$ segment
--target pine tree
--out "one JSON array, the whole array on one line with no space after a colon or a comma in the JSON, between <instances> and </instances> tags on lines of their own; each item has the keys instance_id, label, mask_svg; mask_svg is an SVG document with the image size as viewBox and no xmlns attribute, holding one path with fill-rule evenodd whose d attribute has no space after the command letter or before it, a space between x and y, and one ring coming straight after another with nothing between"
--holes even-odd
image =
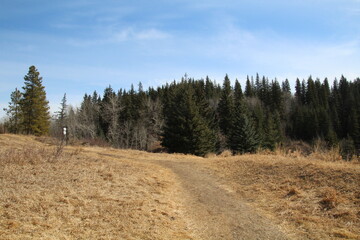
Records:
<instances>
[{"instance_id":1,"label":"pine tree","mask_svg":"<svg viewBox=\"0 0 360 240\"><path fill-rule=\"evenodd\" d=\"M260 94L259 93L262 88L262 81L261 83L260 78L258 72L256 75L255 82L255 86L254 95Z\"/></svg>"},{"instance_id":2,"label":"pine tree","mask_svg":"<svg viewBox=\"0 0 360 240\"><path fill-rule=\"evenodd\" d=\"M270 106L271 104L271 87L269 83L269 80L263 76L260 91L259 89L258 95L259 99L266 105L264 106Z\"/></svg>"},{"instance_id":3,"label":"pine tree","mask_svg":"<svg viewBox=\"0 0 360 240\"><path fill-rule=\"evenodd\" d=\"M282 92L284 93L291 94L291 89L290 84L288 79L285 79L285 82L282 83Z\"/></svg>"},{"instance_id":4,"label":"pine tree","mask_svg":"<svg viewBox=\"0 0 360 240\"><path fill-rule=\"evenodd\" d=\"M16 88L14 92L12 92L10 98L11 100L8 107L3 109L7 114L9 118L8 123L8 127L10 132L15 134L19 133L20 129L20 114L21 116L20 102L22 97L22 93Z\"/></svg>"},{"instance_id":5,"label":"pine tree","mask_svg":"<svg viewBox=\"0 0 360 240\"><path fill-rule=\"evenodd\" d=\"M255 96L254 89L252 84L250 80L249 81L249 76L247 76L246 84L245 89L245 96L249 98Z\"/></svg>"},{"instance_id":6,"label":"pine tree","mask_svg":"<svg viewBox=\"0 0 360 240\"><path fill-rule=\"evenodd\" d=\"M241 86L238 80L236 78L234 89L234 95L235 105L239 104L241 102L243 98L243 94Z\"/></svg>"},{"instance_id":7,"label":"pine tree","mask_svg":"<svg viewBox=\"0 0 360 240\"><path fill-rule=\"evenodd\" d=\"M62 127L66 126L67 122L67 104L66 93L65 93L62 99L61 104L59 111L56 112L57 116L57 122L60 127Z\"/></svg>"},{"instance_id":8,"label":"pine tree","mask_svg":"<svg viewBox=\"0 0 360 240\"><path fill-rule=\"evenodd\" d=\"M317 91L315 83L311 76L308 79L307 83L306 94L306 102L308 105L312 105L313 108L315 108L319 107L319 104Z\"/></svg>"},{"instance_id":9,"label":"pine tree","mask_svg":"<svg viewBox=\"0 0 360 240\"><path fill-rule=\"evenodd\" d=\"M271 86L270 85L271 90L270 94L271 98L270 107L273 112L277 111L281 113L283 113L284 109L283 96L280 86L279 82L275 79L275 81L272 81Z\"/></svg>"},{"instance_id":10,"label":"pine tree","mask_svg":"<svg viewBox=\"0 0 360 240\"><path fill-rule=\"evenodd\" d=\"M319 97L321 106L322 106L327 110L329 110L329 104L330 90L329 83L327 78L325 78L323 84L321 86L321 91L319 95L320 95Z\"/></svg>"},{"instance_id":11,"label":"pine tree","mask_svg":"<svg viewBox=\"0 0 360 240\"><path fill-rule=\"evenodd\" d=\"M266 119L266 123L265 134L262 146L267 149L271 150L271 151L275 150L276 145L280 140L281 133L280 133L275 120L273 116L269 111Z\"/></svg>"},{"instance_id":12,"label":"pine tree","mask_svg":"<svg viewBox=\"0 0 360 240\"><path fill-rule=\"evenodd\" d=\"M260 144L260 141L255 128L252 118L247 115L244 103L236 106L235 111L233 125L231 132L230 143L230 148L235 154L239 153L243 154L244 153L255 153L258 148Z\"/></svg>"},{"instance_id":13,"label":"pine tree","mask_svg":"<svg viewBox=\"0 0 360 240\"><path fill-rule=\"evenodd\" d=\"M209 152L215 151L215 140L212 133L207 124L205 119L201 115L200 110L195 101L194 91L186 82L182 82L179 86L173 87L168 91L168 102L164 111L166 111L164 132L162 140L162 145L172 152L188 153L202 156Z\"/></svg>"},{"instance_id":14,"label":"pine tree","mask_svg":"<svg viewBox=\"0 0 360 240\"><path fill-rule=\"evenodd\" d=\"M110 125L112 121L112 114L113 114L112 110L116 107L117 97L111 86L109 85L104 91L103 97L99 105L99 112L100 110L99 118L99 122L101 129L102 133L103 132L105 137L108 137L108 133Z\"/></svg>"},{"instance_id":15,"label":"pine tree","mask_svg":"<svg viewBox=\"0 0 360 240\"><path fill-rule=\"evenodd\" d=\"M221 96L218 107L219 119L219 124L221 132L227 137L229 136L230 131L232 124L233 115L233 111L234 105L230 80L226 74L224 81Z\"/></svg>"},{"instance_id":16,"label":"pine tree","mask_svg":"<svg viewBox=\"0 0 360 240\"><path fill-rule=\"evenodd\" d=\"M50 118L48 102L46 99L46 94L44 86L42 84L42 77L34 65L29 68L28 74L24 77L25 83L23 96L20 102L21 110L22 114L21 121L21 125L24 130L26 134L42 135L48 133L50 124Z\"/></svg>"},{"instance_id":17,"label":"pine tree","mask_svg":"<svg viewBox=\"0 0 360 240\"><path fill-rule=\"evenodd\" d=\"M297 101L297 102L301 104L302 102L302 86L300 81L299 78L297 78L295 88L295 97Z\"/></svg>"}]
</instances>

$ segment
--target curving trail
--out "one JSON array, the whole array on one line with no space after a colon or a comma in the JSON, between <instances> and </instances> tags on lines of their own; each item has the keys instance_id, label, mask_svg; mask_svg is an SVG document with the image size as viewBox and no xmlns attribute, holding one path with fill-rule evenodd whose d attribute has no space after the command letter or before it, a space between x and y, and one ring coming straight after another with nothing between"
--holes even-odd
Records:
<instances>
[{"instance_id":1,"label":"curving trail","mask_svg":"<svg viewBox=\"0 0 360 240\"><path fill-rule=\"evenodd\" d=\"M290 239L286 234L281 231L272 221L264 216L262 216L251 207L234 191L211 170L206 166L206 162L200 160L196 157L193 158L189 157L185 158L181 157L166 158L170 155L154 154L149 160L148 155L141 153L128 156L119 155L113 152L111 154L102 152L98 155L108 156L121 159L125 158L135 162L159 166L173 172L175 176L175 180L180 186L176 195L173 200L184 207L182 216L187 225L190 234L195 239L238 239L242 240L256 239L260 240L264 239L275 240Z\"/></svg>"},{"instance_id":2,"label":"curving trail","mask_svg":"<svg viewBox=\"0 0 360 240\"><path fill-rule=\"evenodd\" d=\"M182 162L178 161L154 160L153 163L158 164L173 171L177 176L183 188L184 200L186 203L186 215L193 231L202 239L289 239L269 220L257 213L239 198L239 196L224 184L213 174L200 163L189 161Z\"/></svg>"}]
</instances>

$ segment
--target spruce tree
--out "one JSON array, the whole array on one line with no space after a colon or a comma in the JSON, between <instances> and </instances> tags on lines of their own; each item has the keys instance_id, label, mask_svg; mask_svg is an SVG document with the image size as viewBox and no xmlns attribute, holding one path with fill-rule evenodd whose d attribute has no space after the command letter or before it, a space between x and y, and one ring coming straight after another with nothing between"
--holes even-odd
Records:
<instances>
[{"instance_id":1,"label":"spruce tree","mask_svg":"<svg viewBox=\"0 0 360 240\"><path fill-rule=\"evenodd\" d=\"M7 124L10 132L15 134L19 133L20 129L20 113L21 115L20 103L22 95L22 93L16 88L14 92L12 92L10 98L11 100L8 107L3 109L7 114L9 118Z\"/></svg>"},{"instance_id":2,"label":"spruce tree","mask_svg":"<svg viewBox=\"0 0 360 240\"><path fill-rule=\"evenodd\" d=\"M226 136L224 137L229 137L229 135L232 125L233 113L234 105L232 91L231 87L230 80L226 74L224 81L220 101L218 106L219 120L219 124L221 132Z\"/></svg>"},{"instance_id":3,"label":"spruce tree","mask_svg":"<svg viewBox=\"0 0 360 240\"><path fill-rule=\"evenodd\" d=\"M212 132L207 124L207 122L202 115L198 105L195 100L194 89L189 84L184 81L178 86L170 88L167 94L167 99L168 101L164 110L165 112L165 126L162 141L162 145L167 148L171 152L176 152L193 154L202 156L209 152L213 152L215 149L215 140Z\"/></svg>"},{"instance_id":4,"label":"spruce tree","mask_svg":"<svg viewBox=\"0 0 360 240\"><path fill-rule=\"evenodd\" d=\"M253 86L250 80L249 81L249 76L247 76L246 84L245 89L245 96L249 98L254 96L255 95Z\"/></svg>"},{"instance_id":5,"label":"spruce tree","mask_svg":"<svg viewBox=\"0 0 360 240\"><path fill-rule=\"evenodd\" d=\"M48 133L50 124L50 118L48 102L46 99L46 95L45 88L42 84L42 77L34 65L29 68L28 74L24 77L25 83L23 96L20 102L22 116L21 119L21 125L24 130L26 134L43 135Z\"/></svg>"},{"instance_id":6,"label":"spruce tree","mask_svg":"<svg viewBox=\"0 0 360 240\"><path fill-rule=\"evenodd\" d=\"M295 86L295 97L298 103L301 104L302 104L302 86L300 81L299 78L297 78Z\"/></svg>"},{"instance_id":7,"label":"spruce tree","mask_svg":"<svg viewBox=\"0 0 360 240\"><path fill-rule=\"evenodd\" d=\"M271 86L271 93L270 91L271 100L269 104L270 104L270 107L273 112L277 111L281 113L283 113L284 109L283 96L280 85L276 79L274 80L276 81L272 81Z\"/></svg>"},{"instance_id":8,"label":"spruce tree","mask_svg":"<svg viewBox=\"0 0 360 240\"><path fill-rule=\"evenodd\" d=\"M59 111L56 112L57 116L57 122L60 127L62 127L66 126L67 122L67 104L66 93L65 93L60 104L61 105Z\"/></svg>"},{"instance_id":9,"label":"spruce tree","mask_svg":"<svg viewBox=\"0 0 360 240\"><path fill-rule=\"evenodd\" d=\"M272 114L269 111L266 120L265 134L262 146L267 149L271 150L271 151L275 150L276 145L280 140L280 133L278 130L277 125Z\"/></svg>"},{"instance_id":10,"label":"spruce tree","mask_svg":"<svg viewBox=\"0 0 360 240\"><path fill-rule=\"evenodd\" d=\"M285 79L284 83L283 81L282 84L282 92L287 94L291 94L291 89L290 84L288 79Z\"/></svg>"},{"instance_id":11,"label":"spruce tree","mask_svg":"<svg viewBox=\"0 0 360 240\"><path fill-rule=\"evenodd\" d=\"M236 78L234 89L234 95L235 105L239 104L243 98L243 94L241 86L238 80Z\"/></svg>"},{"instance_id":12,"label":"spruce tree","mask_svg":"<svg viewBox=\"0 0 360 240\"><path fill-rule=\"evenodd\" d=\"M255 153L258 148L260 144L260 141L253 122L252 118L248 116L246 108L243 102L236 106L234 114L233 126L231 132L230 141L230 147L234 154L241 153L239 154L248 153Z\"/></svg>"}]
</instances>

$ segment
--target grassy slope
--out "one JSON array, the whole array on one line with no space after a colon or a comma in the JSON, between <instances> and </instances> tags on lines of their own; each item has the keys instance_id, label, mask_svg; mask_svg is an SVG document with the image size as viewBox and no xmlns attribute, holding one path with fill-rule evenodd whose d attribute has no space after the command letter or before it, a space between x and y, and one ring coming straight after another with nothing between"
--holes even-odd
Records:
<instances>
[{"instance_id":1,"label":"grassy slope","mask_svg":"<svg viewBox=\"0 0 360 240\"><path fill-rule=\"evenodd\" d=\"M56 160L49 158L54 154L54 149L34 141L31 137L0 135L0 165L3 166L0 170L0 239L190 239L181 215L181 207L176 201L176 195L177 183L173 182L173 176L171 172L154 165L138 163L125 159L114 161L111 157L99 157L94 151L106 151L106 149L89 148L89 150L76 148L70 148ZM123 150L121 154L130 156L131 152Z\"/></svg>"},{"instance_id":2,"label":"grassy slope","mask_svg":"<svg viewBox=\"0 0 360 240\"><path fill-rule=\"evenodd\" d=\"M216 171L240 195L257 208L262 210L296 238L323 239L360 239L360 165L355 163L335 162L328 162L320 161L314 158L292 158L274 155L245 155L219 159L215 158L209 161L210 168Z\"/></svg>"},{"instance_id":3,"label":"grassy slope","mask_svg":"<svg viewBox=\"0 0 360 240\"><path fill-rule=\"evenodd\" d=\"M311 158L293 158L274 155L249 155L230 157L215 157L204 159L192 156L161 154L150 154L145 152L86 147L67 147L66 151L56 160L52 158L55 151L54 147L35 141L33 137L6 135L0 135L0 239L29 239L33 238L54 239L186 239L197 238L191 230L183 213L185 205L181 198L181 186L176 176L169 170L154 163L154 161L164 159L174 161L197 161L223 178L227 185L235 191L240 199L244 199L282 226L294 239L335 239L339 238L360 239L360 165L352 163L330 163Z\"/></svg>"}]
</instances>

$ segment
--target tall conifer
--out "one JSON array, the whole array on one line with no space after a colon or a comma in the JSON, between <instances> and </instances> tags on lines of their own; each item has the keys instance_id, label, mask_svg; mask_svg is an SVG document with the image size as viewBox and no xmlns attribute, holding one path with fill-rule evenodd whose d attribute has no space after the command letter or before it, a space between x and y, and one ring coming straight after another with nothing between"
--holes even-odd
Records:
<instances>
[{"instance_id":1,"label":"tall conifer","mask_svg":"<svg viewBox=\"0 0 360 240\"><path fill-rule=\"evenodd\" d=\"M230 131L232 124L233 114L234 104L231 86L230 80L228 76L229 75L226 75L224 80L223 87L220 100L218 107L219 119L219 123L221 132L227 137L229 136Z\"/></svg>"},{"instance_id":2,"label":"tall conifer","mask_svg":"<svg viewBox=\"0 0 360 240\"><path fill-rule=\"evenodd\" d=\"M50 118L48 102L46 99L46 95L45 88L42 84L42 77L34 65L29 68L28 74L24 77L25 83L23 96L20 102L22 115L22 119L21 124L26 134L31 134L40 135L47 134L49 130L50 122Z\"/></svg>"},{"instance_id":3,"label":"tall conifer","mask_svg":"<svg viewBox=\"0 0 360 240\"><path fill-rule=\"evenodd\" d=\"M231 150L235 153L254 153L258 148L260 144L260 141L254 125L252 118L248 116L245 105L242 101L241 104L237 105L235 108L233 124L229 143Z\"/></svg>"}]
</instances>

